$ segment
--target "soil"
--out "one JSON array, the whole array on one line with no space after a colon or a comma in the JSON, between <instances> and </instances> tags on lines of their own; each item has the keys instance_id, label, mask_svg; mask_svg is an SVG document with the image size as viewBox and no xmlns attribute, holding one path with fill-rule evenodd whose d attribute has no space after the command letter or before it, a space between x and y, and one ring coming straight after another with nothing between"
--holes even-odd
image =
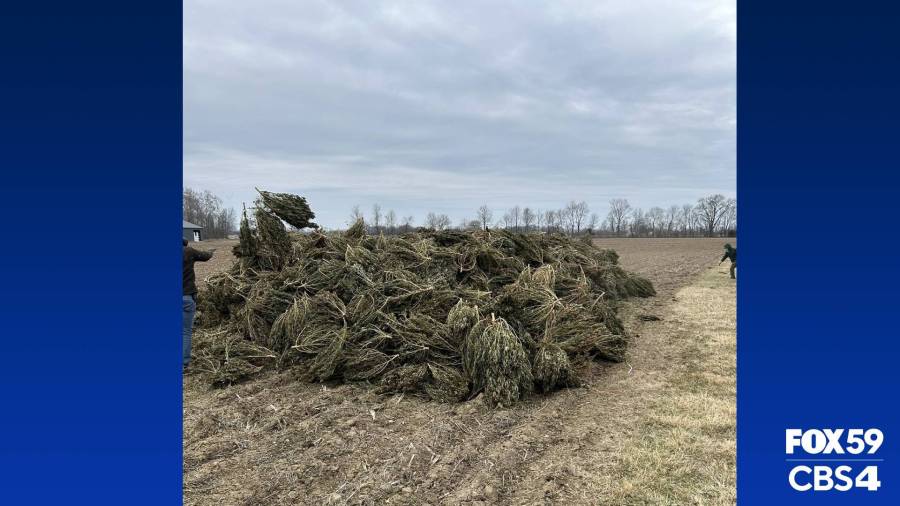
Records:
<instances>
[{"instance_id":1,"label":"soil","mask_svg":"<svg viewBox=\"0 0 900 506\"><path fill-rule=\"evenodd\" d=\"M212 258L206 262L196 262L194 267L197 287L202 290L206 283L205 281L207 277L213 274L227 270L233 263L236 258L232 253L232 248L240 242L235 239L214 239L190 244L193 248L204 251L215 250Z\"/></svg>"},{"instance_id":2,"label":"soil","mask_svg":"<svg viewBox=\"0 0 900 506\"><path fill-rule=\"evenodd\" d=\"M195 374L184 378L184 503L195 505L370 504L558 504L733 503L734 491L734 401L733 397L734 287L725 265L717 267L724 239L603 239L596 244L618 250L622 266L650 278L658 291L657 297L627 301L620 313L632 337L627 362L616 364L595 362L581 372L584 386L531 397L510 409L491 409L480 400L445 405L405 395L378 395L364 384L309 384L298 381L290 371L275 373L241 384L213 390ZM213 261L196 266L198 280L229 265L232 241L210 241L199 244L200 249L218 248ZM695 449L697 470L685 465L684 448L648 447L645 443L677 429ZM707 336L710 314L723 315L723 326L715 325L716 339ZM654 485L645 468L672 482L663 487ZM653 466L633 463L648 458L656 459ZM710 409L697 411L696 397ZM660 420L659 412L672 413Z\"/></svg>"}]
</instances>

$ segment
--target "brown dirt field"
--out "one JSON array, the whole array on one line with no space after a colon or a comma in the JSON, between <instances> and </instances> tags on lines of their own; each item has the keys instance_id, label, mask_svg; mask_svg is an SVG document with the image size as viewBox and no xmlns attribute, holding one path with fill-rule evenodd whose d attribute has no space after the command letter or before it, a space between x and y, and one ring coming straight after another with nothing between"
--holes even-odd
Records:
<instances>
[{"instance_id":1,"label":"brown dirt field","mask_svg":"<svg viewBox=\"0 0 900 506\"><path fill-rule=\"evenodd\" d=\"M199 262L195 263L195 276L198 289L202 289L205 285L205 279L211 275L226 270L231 266L235 259L232 253L232 247L238 243L238 240L228 239L214 239L204 241L197 243L190 243L190 246L196 249L206 251L215 250L213 258L206 262Z\"/></svg>"},{"instance_id":2,"label":"brown dirt field","mask_svg":"<svg viewBox=\"0 0 900 506\"><path fill-rule=\"evenodd\" d=\"M727 266L716 267L724 239L603 239L597 244L618 250L623 266L646 276L657 286L658 297L625 302L620 315L633 336L626 363L593 363L583 373L584 387L534 396L510 409L488 409L479 399L459 404L441 404L401 395L377 395L361 384L309 384L296 381L290 372L274 373L250 382L221 389L211 389L193 374L184 379L184 504L208 505L319 504L733 504L735 495L734 456L735 434L735 283L728 278ZM212 272L210 263L197 265L198 280ZM646 315L658 316L660 321L642 321ZM231 247L218 246L217 255Z\"/></svg>"}]
</instances>

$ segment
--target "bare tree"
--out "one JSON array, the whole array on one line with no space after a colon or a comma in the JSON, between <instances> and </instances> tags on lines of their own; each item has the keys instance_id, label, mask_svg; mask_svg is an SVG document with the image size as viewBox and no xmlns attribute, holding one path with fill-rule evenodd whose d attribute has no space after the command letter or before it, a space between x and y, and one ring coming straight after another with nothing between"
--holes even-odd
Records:
<instances>
[{"instance_id":1,"label":"bare tree","mask_svg":"<svg viewBox=\"0 0 900 506\"><path fill-rule=\"evenodd\" d=\"M373 226L376 233L380 231L380 228L382 216L382 209L380 204L376 203L372 206L373 222Z\"/></svg>"},{"instance_id":2,"label":"bare tree","mask_svg":"<svg viewBox=\"0 0 900 506\"><path fill-rule=\"evenodd\" d=\"M556 216L559 227L566 233L572 234L575 228L573 212L571 206L566 206L556 211Z\"/></svg>"},{"instance_id":3,"label":"bare tree","mask_svg":"<svg viewBox=\"0 0 900 506\"><path fill-rule=\"evenodd\" d=\"M525 207L522 211L522 223L525 231L527 232L531 229L535 222L536 217L534 213L529 207Z\"/></svg>"},{"instance_id":4,"label":"bare tree","mask_svg":"<svg viewBox=\"0 0 900 506\"><path fill-rule=\"evenodd\" d=\"M590 214L586 227L587 231L592 234L597 230L600 225L600 219L598 214L595 212Z\"/></svg>"},{"instance_id":5,"label":"bare tree","mask_svg":"<svg viewBox=\"0 0 900 506\"><path fill-rule=\"evenodd\" d=\"M642 208L636 208L631 212L630 229L631 235L634 237L643 237L647 235L648 229L645 213Z\"/></svg>"},{"instance_id":6,"label":"bare tree","mask_svg":"<svg viewBox=\"0 0 900 506\"><path fill-rule=\"evenodd\" d=\"M723 235L727 235L736 232L737 223L736 212L737 214L736 199L731 198L726 201L724 214L722 222L722 231Z\"/></svg>"},{"instance_id":7,"label":"bare tree","mask_svg":"<svg viewBox=\"0 0 900 506\"><path fill-rule=\"evenodd\" d=\"M558 227L558 223L557 212L553 210L548 210L544 212L546 226L547 228L547 232L552 232Z\"/></svg>"},{"instance_id":8,"label":"bare tree","mask_svg":"<svg viewBox=\"0 0 900 506\"><path fill-rule=\"evenodd\" d=\"M391 209L385 214L385 225L389 233L394 233L395 231L397 217L395 211Z\"/></svg>"},{"instance_id":9,"label":"bare tree","mask_svg":"<svg viewBox=\"0 0 900 506\"><path fill-rule=\"evenodd\" d=\"M359 205L354 205L351 211L350 220L350 225L360 220L364 220L364 216L360 209Z\"/></svg>"},{"instance_id":10,"label":"bare tree","mask_svg":"<svg viewBox=\"0 0 900 506\"><path fill-rule=\"evenodd\" d=\"M551 219L553 230L557 232L565 232L567 224L566 214L562 208L558 210L552 211L551 215Z\"/></svg>"},{"instance_id":11,"label":"bare tree","mask_svg":"<svg viewBox=\"0 0 900 506\"><path fill-rule=\"evenodd\" d=\"M680 218L681 224L682 234L689 237L694 235L694 221L695 215L693 206L690 204L684 204L681 208Z\"/></svg>"},{"instance_id":12,"label":"bare tree","mask_svg":"<svg viewBox=\"0 0 900 506\"><path fill-rule=\"evenodd\" d=\"M631 207L629 203L626 199L612 199L610 202L610 208L608 218L612 232L617 236L620 236L625 229L631 212Z\"/></svg>"},{"instance_id":13,"label":"bare tree","mask_svg":"<svg viewBox=\"0 0 900 506\"><path fill-rule=\"evenodd\" d=\"M402 219L402 223L401 228L404 232L409 232L411 229L413 225L414 221L414 217L410 215L406 216Z\"/></svg>"},{"instance_id":14,"label":"bare tree","mask_svg":"<svg viewBox=\"0 0 900 506\"><path fill-rule=\"evenodd\" d=\"M704 231L706 237L713 237L725 213L727 205L726 199L721 193L704 197L698 200L696 207L699 219Z\"/></svg>"},{"instance_id":15,"label":"bare tree","mask_svg":"<svg viewBox=\"0 0 900 506\"><path fill-rule=\"evenodd\" d=\"M509 212L510 216L510 226L511 224L518 233L519 228L519 224L521 217L521 207L517 205L511 208Z\"/></svg>"},{"instance_id":16,"label":"bare tree","mask_svg":"<svg viewBox=\"0 0 900 506\"><path fill-rule=\"evenodd\" d=\"M224 207L221 199L207 190L201 192L186 187L183 191L183 216L184 220L203 227L203 236L207 238L224 238L236 230L237 215L234 209Z\"/></svg>"},{"instance_id":17,"label":"bare tree","mask_svg":"<svg viewBox=\"0 0 900 506\"><path fill-rule=\"evenodd\" d=\"M646 218L649 231L654 237L659 236L664 227L665 221L665 212L661 207L655 206L648 211Z\"/></svg>"},{"instance_id":18,"label":"bare tree","mask_svg":"<svg viewBox=\"0 0 900 506\"><path fill-rule=\"evenodd\" d=\"M545 213L541 210L537 210L535 213L535 225L539 232L542 230L545 223L546 217Z\"/></svg>"},{"instance_id":19,"label":"bare tree","mask_svg":"<svg viewBox=\"0 0 900 506\"><path fill-rule=\"evenodd\" d=\"M445 229L449 227L451 222L450 218L445 214L437 214L433 212L429 212L426 217L424 227L440 231Z\"/></svg>"},{"instance_id":20,"label":"bare tree","mask_svg":"<svg viewBox=\"0 0 900 506\"><path fill-rule=\"evenodd\" d=\"M574 200L569 202L566 208L566 214L570 222L570 233L580 233L582 227L589 214L589 206L585 201L575 202Z\"/></svg>"},{"instance_id":21,"label":"bare tree","mask_svg":"<svg viewBox=\"0 0 900 506\"><path fill-rule=\"evenodd\" d=\"M673 205L668 208L666 215L666 234L671 237L675 235L675 229L677 225L680 211L678 205Z\"/></svg>"},{"instance_id":22,"label":"bare tree","mask_svg":"<svg viewBox=\"0 0 900 506\"><path fill-rule=\"evenodd\" d=\"M236 231L236 224L238 221L237 212L232 208L228 208L226 209L222 209L217 216L216 224L216 228L221 231L224 236L228 236Z\"/></svg>"},{"instance_id":23,"label":"bare tree","mask_svg":"<svg viewBox=\"0 0 900 506\"><path fill-rule=\"evenodd\" d=\"M493 212L486 204L479 207L476 214L479 221L483 230L487 230L490 223L493 217Z\"/></svg>"}]
</instances>

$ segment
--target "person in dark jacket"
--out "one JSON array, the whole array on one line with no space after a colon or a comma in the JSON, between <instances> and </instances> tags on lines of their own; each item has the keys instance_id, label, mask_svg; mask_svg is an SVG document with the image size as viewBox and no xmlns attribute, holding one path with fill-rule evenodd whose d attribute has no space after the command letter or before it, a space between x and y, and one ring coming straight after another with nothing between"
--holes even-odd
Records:
<instances>
[{"instance_id":1,"label":"person in dark jacket","mask_svg":"<svg viewBox=\"0 0 900 506\"><path fill-rule=\"evenodd\" d=\"M730 270L730 275L731 279L735 279L736 259L736 248L732 247L728 242L724 246L725 251L720 261L720 265L725 259L730 259L731 263Z\"/></svg>"},{"instance_id":2,"label":"person in dark jacket","mask_svg":"<svg viewBox=\"0 0 900 506\"><path fill-rule=\"evenodd\" d=\"M190 247L187 240L183 238L183 366L187 367L190 361L191 347L192 329L196 308L196 298L197 290L195 282L194 263L198 261L205 262L212 258L214 250L206 251L200 251Z\"/></svg>"}]
</instances>

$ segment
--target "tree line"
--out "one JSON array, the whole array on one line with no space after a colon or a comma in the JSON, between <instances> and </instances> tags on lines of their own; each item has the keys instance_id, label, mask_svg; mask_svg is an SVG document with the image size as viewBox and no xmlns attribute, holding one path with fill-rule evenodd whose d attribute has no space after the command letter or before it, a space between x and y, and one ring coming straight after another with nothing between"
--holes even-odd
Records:
<instances>
[{"instance_id":1,"label":"tree line","mask_svg":"<svg viewBox=\"0 0 900 506\"><path fill-rule=\"evenodd\" d=\"M646 210L631 205L627 199L616 198L609 201L609 210L605 217L593 212L585 201L571 201L561 208L548 210L516 205L504 211L497 212L486 204L475 210L474 218L466 218L454 225L448 215L429 211L421 223L420 227L437 230L456 229L465 230L497 228L520 232L554 232L576 235L586 234L603 237L716 237L736 235L737 217L736 199L715 194L700 198L693 204L672 205L667 208L655 206ZM363 219L371 232L391 234L409 232L417 226L414 216L399 217L393 209L385 211L380 204L374 204L368 218L357 205L351 210L350 223Z\"/></svg>"},{"instance_id":2,"label":"tree line","mask_svg":"<svg viewBox=\"0 0 900 506\"><path fill-rule=\"evenodd\" d=\"M237 223L237 215L234 209L224 207L221 199L207 190L199 191L187 187L183 191L183 220L203 227L203 237L207 239L224 238L236 231Z\"/></svg>"},{"instance_id":3,"label":"tree line","mask_svg":"<svg viewBox=\"0 0 900 506\"><path fill-rule=\"evenodd\" d=\"M505 210L498 211L485 204L476 209L473 217L463 219L454 224L448 214L429 212L419 224L413 215L400 216L392 209L384 210L380 204L375 203L367 217L358 205L351 208L350 223L362 219L371 232L391 234L409 232L418 226L436 230L456 229L467 230L495 228L521 232L554 232L572 235L588 234L601 237L712 237L736 235L736 200L719 194L704 196L692 204L672 205L667 208L655 206L646 210L631 205L627 199L618 198L610 200L608 213L603 218L584 201L572 201L558 209L541 209L517 205ZM185 187L183 191L183 219L204 227L204 237L211 239L225 237L236 232L238 216L234 209L224 207L221 199L208 190L200 191Z\"/></svg>"}]
</instances>

